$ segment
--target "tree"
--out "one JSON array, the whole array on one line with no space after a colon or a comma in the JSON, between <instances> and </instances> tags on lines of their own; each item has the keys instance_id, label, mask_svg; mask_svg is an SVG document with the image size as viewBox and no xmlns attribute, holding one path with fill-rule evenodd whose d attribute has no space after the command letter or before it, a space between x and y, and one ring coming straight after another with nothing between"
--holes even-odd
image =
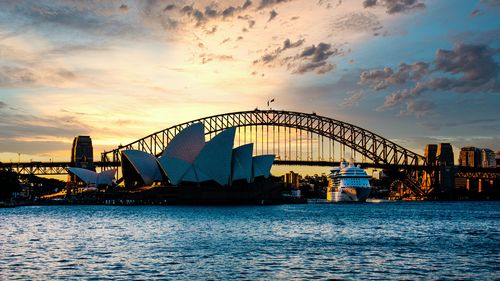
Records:
<instances>
[{"instance_id":1,"label":"tree","mask_svg":"<svg viewBox=\"0 0 500 281\"><path fill-rule=\"evenodd\" d=\"M21 191L21 187L18 180L18 176L17 173L8 171L0 171L0 200L3 201L9 201L12 197L12 193L15 192L19 192Z\"/></svg>"}]
</instances>

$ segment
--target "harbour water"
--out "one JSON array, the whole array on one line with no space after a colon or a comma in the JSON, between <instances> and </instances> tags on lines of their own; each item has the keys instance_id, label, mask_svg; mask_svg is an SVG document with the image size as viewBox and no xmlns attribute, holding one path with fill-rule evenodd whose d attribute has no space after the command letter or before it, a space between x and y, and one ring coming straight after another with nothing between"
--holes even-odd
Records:
<instances>
[{"instance_id":1,"label":"harbour water","mask_svg":"<svg viewBox=\"0 0 500 281\"><path fill-rule=\"evenodd\" d=\"M0 280L106 280L251 279L348 279L493 280L500 277L500 202L391 202L387 203L344 204L320 204L230 207L146 206L37 206L0 209Z\"/></svg>"}]
</instances>

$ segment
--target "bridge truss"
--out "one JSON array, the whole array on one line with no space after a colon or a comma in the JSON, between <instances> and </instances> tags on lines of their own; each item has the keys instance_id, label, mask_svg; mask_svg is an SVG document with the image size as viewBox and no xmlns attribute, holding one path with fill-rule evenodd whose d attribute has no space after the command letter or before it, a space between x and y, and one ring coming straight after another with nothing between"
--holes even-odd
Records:
<instances>
[{"instance_id":1,"label":"bridge truss","mask_svg":"<svg viewBox=\"0 0 500 281\"><path fill-rule=\"evenodd\" d=\"M38 175L63 175L67 174L67 168L74 167L74 163L68 162L20 162L18 163L0 163L0 170L5 170L27 175L29 174ZM99 168L103 170L119 166L121 163L114 163L109 161L107 162L93 162L94 167Z\"/></svg>"},{"instance_id":2,"label":"bridge truss","mask_svg":"<svg viewBox=\"0 0 500 281\"><path fill-rule=\"evenodd\" d=\"M425 165L425 158L375 133L345 122L315 114L276 110L255 110L251 111L235 112L211 116L190 121L156 132L145 137L107 152L102 153L101 162L120 162L120 151L127 149L140 150L154 155L159 156L174 136L182 130L194 123L200 122L204 125L206 138L210 139L223 130L229 128L236 128L235 146L254 142L254 154L275 154L278 161L313 162L334 162L343 159L359 162L371 162L378 165L391 165L395 167L410 167ZM408 185L418 196L423 194L417 182L408 175Z\"/></svg>"},{"instance_id":3,"label":"bridge truss","mask_svg":"<svg viewBox=\"0 0 500 281\"><path fill-rule=\"evenodd\" d=\"M338 149L341 157L345 158L346 154L352 158L357 158L356 153L364 159L369 159L375 163L401 165L420 165L425 164L425 158L379 135L354 125L319 115L288 111L266 110L255 110L222 114L198 119L187 122L159 131L116 149L102 153L102 162L111 161L120 162L120 151L126 149L135 149L159 156L174 136L189 125L200 122L204 125L207 138L210 139L222 130L233 127L237 128L235 145L242 145L246 143L254 143L254 153L268 153L275 154L281 160L328 161L335 160L335 150Z\"/></svg>"}]
</instances>

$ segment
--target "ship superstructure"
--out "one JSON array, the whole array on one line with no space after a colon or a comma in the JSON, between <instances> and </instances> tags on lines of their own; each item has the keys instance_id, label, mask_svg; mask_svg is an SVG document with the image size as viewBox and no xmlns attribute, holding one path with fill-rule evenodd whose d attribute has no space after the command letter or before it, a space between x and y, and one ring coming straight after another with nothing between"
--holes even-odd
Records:
<instances>
[{"instance_id":1,"label":"ship superstructure","mask_svg":"<svg viewBox=\"0 0 500 281\"><path fill-rule=\"evenodd\" d=\"M331 171L327 193L327 201L334 202L365 202L370 193L371 190L370 181L371 176L367 175L366 171L359 166L355 166L354 164L349 164L344 161L339 165L341 166L333 168Z\"/></svg>"}]
</instances>

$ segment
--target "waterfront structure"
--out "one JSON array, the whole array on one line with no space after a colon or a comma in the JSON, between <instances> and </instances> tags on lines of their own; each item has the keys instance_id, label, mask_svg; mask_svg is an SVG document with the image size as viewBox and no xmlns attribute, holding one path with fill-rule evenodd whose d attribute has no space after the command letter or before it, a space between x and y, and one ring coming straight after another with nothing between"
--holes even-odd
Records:
<instances>
[{"instance_id":1,"label":"waterfront structure","mask_svg":"<svg viewBox=\"0 0 500 281\"><path fill-rule=\"evenodd\" d=\"M152 155L141 151L135 150L123 150L122 153L122 171L124 180L126 186L148 186L152 185L156 181L162 181L162 176L155 157Z\"/></svg>"},{"instance_id":2,"label":"waterfront structure","mask_svg":"<svg viewBox=\"0 0 500 281\"><path fill-rule=\"evenodd\" d=\"M92 141L90 136L76 136L73 141L71 153L71 166L73 167L82 168L90 170L94 170L93 161L93 150Z\"/></svg>"},{"instance_id":3,"label":"waterfront structure","mask_svg":"<svg viewBox=\"0 0 500 281\"><path fill-rule=\"evenodd\" d=\"M459 156L459 166L474 167L480 167L481 163L481 150L475 147L471 146L466 146L468 147L462 147Z\"/></svg>"},{"instance_id":4,"label":"waterfront structure","mask_svg":"<svg viewBox=\"0 0 500 281\"><path fill-rule=\"evenodd\" d=\"M421 189L427 191L427 190L431 190L433 186L432 185L440 179L437 178L438 174L432 171L423 171L422 174L422 182L420 186ZM437 144L427 144L425 147L424 154L425 160L427 163L427 165L436 165L437 148Z\"/></svg>"},{"instance_id":5,"label":"waterfront structure","mask_svg":"<svg viewBox=\"0 0 500 281\"><path fill-rule=\"evenodd\" d=\"M472 146L462 147L459 156L459 166L471 167L476 168L495 168L496 166L495 153L491 149L487 148L477 148Z\"/></svg>"},{"instance_id":6,"label":"waterfront structure","mask_svg":"<svg viewBox=\"0 0 500 281\"><path fill-rule=\"evenodd\" d=\"M67 168L68 172L76 177L78 181L82 182L88 187L96 187L104 185L109 186L113 184L114 176L116 172L116 169L112 169L97 173L88 169L71 167Z\"/></svg>"},{"instance_id":7,"label":"waterfront structure","mask_svg":"<svg viewBox=\"0 0 500 281\"><path fill-rule=\"evenodd\" d=\"M122 150L122 171L126 186L149 186L157 182L167 181L172 185L176 186L182 184L198 185L202 183L212 182L220 186L228 186L237 181L249 183L260 177L269 178L275 155L261 155L252 157L253 144L247 144L233 149L235 133L235 128L225 129L206 143L204 137L204 127L202 123L194 123L178 133L169 144L158 158L148 153L136 150Z\"/></svg>"},{"instance_id":8,"label":"waterfront structure","mask_svg":"<svg viewBox=\"0 0 500 281\"><path fill-rule=\"evenodd\" d=\"M290 172L285 174L284 177L284 182L286 186L294 189L298 189L300 184L300 180L301 178L300 174L290 171Z\"/></svg>"},{"instance_id":9,"label":"waterfront structure","mask_svg":"<svg viewBox=\"0 0 500 281\"><path fill-rule=\"evenodd\" d=\"M438 146L435 144L427 144L425 148L424 155L425 158L427 163L431 165L436 163L436 159L437 151Z\"/></svg>"},{"instance_id":10,"label":"waterfront structure","mask_svg":"<svg viewBox=\"0 0 500 281\"><path fill-rule=\"evenodd\" d=\"M487 148L483 148L482 150L481 148L481 167L486 168L495 168L496 166L495 154L492 150Z\"/></svg>"},{"instance_id":11,"label":"waterfront structure","mask_svg":"<svg viewBox=\"0 0 500 281\"><path fill-rule=\"evenodd\" d=\"M451 190L455 188L454 155L453 150L451 144L447 143L440 143L437 148L436 157L436 164L440 167L439 174L439 185L442 192L446 192Z\"/></svg>"},{"instance_id":12,"label":"waterfront structure","mask_svg":"<svg viewBox=\"0 0 500 281\"><path fill-rule=\"evenodd\" d=\"M431 190L433 187L433 183L435 183L439 181L438 174L439 176L439 174L432 171L423 171L422 174L422 179L421 186L420 186L422 190L427 191ZM436 165L438 145L436 144L427 144L424 151L424 156L428 165Z\"/></svg>"},{"instance_id":13,"label":"waterfront structure","mask_svg":"<svg viewBox=\"0 0 500 281\"><path fill-rule=\"evenodd\" d=\"M439 185L442 191L447 191L455 187L454 170L453 172L454 160L454 156L451 144L447 143L442 143L438 144L426 144L424 155L429 166L439 166L439 172L433 171L423 171L422 176L422 180L420 188L425 191L429 191L433 189L435 185Z\"/></svg>"}]
</instances>

